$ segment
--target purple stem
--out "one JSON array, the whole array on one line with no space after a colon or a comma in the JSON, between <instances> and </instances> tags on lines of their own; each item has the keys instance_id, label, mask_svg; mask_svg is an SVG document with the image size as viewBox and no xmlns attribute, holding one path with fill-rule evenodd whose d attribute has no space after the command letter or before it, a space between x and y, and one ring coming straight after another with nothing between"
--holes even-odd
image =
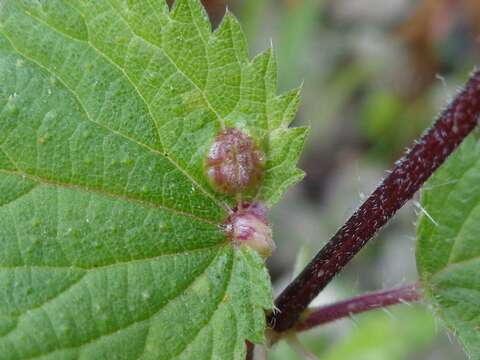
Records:
<instances>
[{"instance_id":1,"label":"purple stem","mask_svg":"<svg viewBox=\"0 0 480 360\"><path fill-rule=\"evenodd\" d=\"M393 170L353 215L348 220L296 278L283 291L275 301L275 307L279 310L269 315L269 324L276 332L282 332L291 328L308 305L332 279L388 221L417 191L432 174L458 146L462 141L477 125L480 108L480 71L476 70L472 75L464 88L443 112L434 124L402 159L396 163Z\"/></svg>"},{"instance_id":2,"label":"purple stem","mask_svg":"<svg viewBox=\"0 0 480 360\"><path fill-rule=\"evenodd\" d=\"M299 332L311 329L311 328L355 314L388 306L403 303L414 302L420 300L421 296L418 284L411 284L400 288L366 294L326 306L322 306L315 308L307 309L305 318L303 315L295 326L295 330Z\"/></svg>"}]
</instances>

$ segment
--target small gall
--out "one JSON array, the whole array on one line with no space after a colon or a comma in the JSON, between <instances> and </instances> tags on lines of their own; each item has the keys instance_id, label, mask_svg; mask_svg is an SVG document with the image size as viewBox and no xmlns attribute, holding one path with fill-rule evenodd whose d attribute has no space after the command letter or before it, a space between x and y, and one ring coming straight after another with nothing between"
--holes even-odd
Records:
<instances>
[{"instance_id":1,"label":"small gall","mask_svg":"<svg viewBox=\"0 0 480 360\"><path fill-rule=\"evenodd\" d=\"M267 216L267 210L263 205L256 203L251 204L244 204L237 207L227 220L224 225L225 230L230 240L238 247L242 245L246 245L259 253L262 257L266 258L270 256L276 247L272 237L272 231L268 224Z\"/></svg>"},{"instance_id":2,"label":"small gall","mask_svg":"<svg viewBox=\"0 0 480 360\"><path fill-rule=\"evenodd\" d=\"M219 133L211 146L205 162L205 169L208 177L212 185L217 191L231 195L254 189L258 186L263 177L265 161L262 153L257 147L253 139L249 136L238 129L230 128L226 128Z\"/></svg>"}]
</instances>

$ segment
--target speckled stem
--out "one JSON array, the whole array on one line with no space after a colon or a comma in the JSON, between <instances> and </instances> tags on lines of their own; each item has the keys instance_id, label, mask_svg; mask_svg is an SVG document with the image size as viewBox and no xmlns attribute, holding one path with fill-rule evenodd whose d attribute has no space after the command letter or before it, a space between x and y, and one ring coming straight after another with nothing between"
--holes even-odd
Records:
<instances>
[{"instance_id":1,"label":"speckled stem","mask_svg":"<svg viewBox=\"0 0 480 360\"><path fill-rule=\"evenodd\" d=\"M432 174L458 146L462 141L477 125L480 111L480 70L475 70L465 87L442 113L432 127L417 141L412 149L399 161L391 172L360 207L337 232L305 268L284 290L275 301L276 311L269 316L269 324L276 332L283 332L293 327L300 315L317 295L332 279L388 221L417 191Z\"/></svg>"},{"instance_id":2,"label":"speckled stem","mask_svg":"<svg viewBox=\"0 0 480 360\"><path fill-rule=\"evenodd\" d=\"M298 332L308 330L315 327L347 317L351 315L402 303L408 303L415 302L421 299L421 294L418 284L412 284L398 288L370 293L329 305L313 308L309 308L296 324L294 329Z\"/></svg>"}]
</instances>

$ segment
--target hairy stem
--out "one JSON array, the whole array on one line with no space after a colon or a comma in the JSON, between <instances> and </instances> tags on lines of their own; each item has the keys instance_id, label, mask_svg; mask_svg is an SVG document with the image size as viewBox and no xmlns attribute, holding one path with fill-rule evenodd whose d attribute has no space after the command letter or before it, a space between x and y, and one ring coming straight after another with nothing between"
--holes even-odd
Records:
<instances>
[{"instance_id":1,"label":"hairy stem","mask_svg":"<svg viewBox=\"0 0 480 360\"><path fill-rule=\"evenodd\" d=\"M472 75L465 87L439 117L432 127L417 141L412 149L397 163L392 171L360 207L337 232L297 277L284 290L275 301L276 311L269 316L269 324L276 332L282 332L291 328L308 305L332 279L362 248L415 193L462 141L477 126L480 109L480 70L476 70Z\"/></svg>"},{"instance_id":2,"label":"hairy stem","mask_svg":"<svg viewBox=\"0 0 480 360\"><path fill-rule=\"evenodd\" d=\"M334 304L307 309L295 326L295 330L299 332L307 330L320 325L338 320L351 315L402 303L407 303L419 301L421 296L418 284L409 285L394 289L370 293L342 301Z\"/></svg>"}]
</instances>

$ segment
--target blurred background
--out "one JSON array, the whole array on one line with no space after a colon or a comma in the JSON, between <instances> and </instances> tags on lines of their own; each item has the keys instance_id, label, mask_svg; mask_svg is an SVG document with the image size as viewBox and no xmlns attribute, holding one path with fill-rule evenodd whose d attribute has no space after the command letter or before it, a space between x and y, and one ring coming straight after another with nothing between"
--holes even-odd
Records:
<instances>
[{"instance_id":1,"label":"blurred background","mask_svg":"<svg viewBox=\"0 0 480 360\"><path fill-rule=\"evenodd\" d=\"M311 126L311 132L300 166L307 174L303 182L290 190L271 215L278 250L268 263L276 291L280 291L293 276L296 268L305 264L374 188L394 162L430 124L435 116L455 93L476 64L480 64L480 0L204 0L214 27L222 18L226 4L241 21L253 55L273 44L277 52L279 71L279 91L283 92L303 83L303 95L300 110L294 124ZM456 340L447 334L425 306L403 305L352 317L301 335L300 341L323 360L385 360L417 359L454 360L467 359ZM418 207L413 200L394 219L349 265L316 300L316 304L328 303L365 292L397 286L415 281L415 221ZM301 359L286 344L280 343L269 355L269 359Z\"/></svg>"}]
</instances>

